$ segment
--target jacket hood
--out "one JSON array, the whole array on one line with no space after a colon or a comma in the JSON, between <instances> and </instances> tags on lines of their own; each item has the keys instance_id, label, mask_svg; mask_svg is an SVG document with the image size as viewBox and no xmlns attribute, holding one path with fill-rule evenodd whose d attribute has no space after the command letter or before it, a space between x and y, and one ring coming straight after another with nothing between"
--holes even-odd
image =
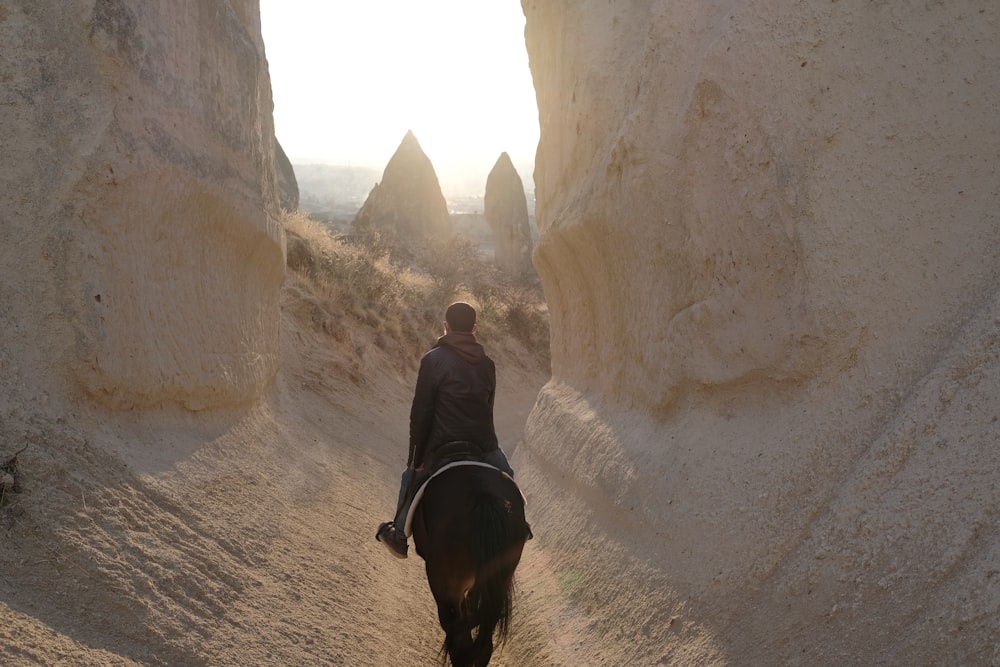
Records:
<instances>
[{"instance_id":1,"label":"jacket hood","mask_svg":"<svg viewBox=\"0 0 1000 667\"><path fill-rule=\"evenodd\" d=\"M482 345L478 343L473 333L457 333L453 332L440 337L437 341L435 347L443 346L448 347L455 351L465 362L472 364L478 364L487 358L485 351Z\"/></svg>"}]
</instances>

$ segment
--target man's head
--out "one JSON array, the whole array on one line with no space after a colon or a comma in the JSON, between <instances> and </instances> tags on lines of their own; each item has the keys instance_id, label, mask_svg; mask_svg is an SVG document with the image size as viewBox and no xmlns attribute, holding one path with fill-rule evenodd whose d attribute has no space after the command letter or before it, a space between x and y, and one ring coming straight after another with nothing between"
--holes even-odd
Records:
<instances>
[{"instance_id":1,"label":"man's head","mask_svg":"<svg viewBox=\"0 0 1000 667\"><path fill-rule=\"evenodd\" d=\"M470 304L463 302L455 302L448 307L445 314L445 321L450 332L457 333L469 333L474 332L476 321L476 311Z\"/></svg>"}]
</instances>

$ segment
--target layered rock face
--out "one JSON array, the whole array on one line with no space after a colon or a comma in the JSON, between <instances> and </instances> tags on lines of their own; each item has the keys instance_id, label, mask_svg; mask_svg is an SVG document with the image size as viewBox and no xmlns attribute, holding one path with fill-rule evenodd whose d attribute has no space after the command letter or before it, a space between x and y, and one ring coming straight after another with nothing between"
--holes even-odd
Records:
<instances>
[{"instance_id":1,"label":"layered rock face","mask_svg":"<svg viewBox=\"0 0 1000 667\"><path fill-rule=\"evenodd\" d=\"M488 175L484 198L484 216L491 229L494 243L495 262L507 272L517 275L531 270L532 241L526 199L522 181L512 163L508 154L503 152Z\"/></svg>"},{"instance_id":2,"label":"layered rock face","mask_svg":"<svg viewBox=\"0 0 1000 667\"><path fill-rule=\"evenodd\" d=\"M401 240L437 239L446 238L453 233L451 218L432 163L423 151L413 133L408 131L384 170L382 181L373 188L352 223L353 227L359 231L376 231Z\"/></svg>"},{"instance_id":3,"label":"layered rock face","mask_svg":"<svg viewBox=\"0 0 1000 667\"><path fill-rule=\"evenodd\" d=\"M294 211L298 209L300 192L294 168L280 144L276 140L275 145L275 167L278 181L279 193L279 203L281 208L286 211Z\"/></svg>"},{"instance_id":4,"label":"layered rock face","mask_svg":"<svg viewBox=\"0 0 1000 667\"><path fill-rule=\"evenodd\" d=\"M48 399L76 386L96 401L118 408L179 404L195 409L238 403L254 398L275 373L278 356L278 293L284 273L283 235L279 226L270 87L256 3L251 0L206 3L194 1L63 0L4 3L0 10L0 72L3 119L0 128L4 157L0 201L7 241L1 250L5 289L0 297L0 323L5 333L0 351L16 392Z\"/></svg>"},{"instance_id":5,"label":"layered rock face","mask_svg":"<svg viewBox=\"0 0 1000 667\"><path fill-rule=\"evenodd\" d=\"M642 628L643 642L626 632L613 648L594 647L596 665L631 656L637 664L987 664L999 660L1000 451L994 446L1000 436L1000 198L996 172L1000 148L1000 12L981 3L582 2L570 4L523 0L528 48L542 128L535 177L539 243L534 257L551 311L553 379L533 412L521 457L535 519L549 521L547 543L567 548L559 566L584 577L572 603L592 616L594 633L615 637L614 625ZM585 504L567 521L561 508L582 498Z\"/></svg>"}]
</instances>

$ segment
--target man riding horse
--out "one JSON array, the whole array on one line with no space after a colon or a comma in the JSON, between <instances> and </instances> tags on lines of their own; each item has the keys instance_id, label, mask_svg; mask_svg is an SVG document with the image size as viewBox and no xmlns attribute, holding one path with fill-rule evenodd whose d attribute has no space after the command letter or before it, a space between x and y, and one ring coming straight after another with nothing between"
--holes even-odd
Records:
<instances>
[{"instance_id":1,"label":"man riding horse","mask_svg":"<svg viewBox=\"0 0 1000 667\"><path fill-rule=\"evenodd\" d=\"M405 527L406 518L415 493L434 471L448 463L465 460L486 462L513 477L513 472L498 442L494 427L493 410L496 385L496 367L476 338L476 310L467 302L455 302L445 312L444 334L421 359L410 415L409 453L406 467L402 474L395 519L379 525L376 537L397 558L406 558L408 549Z\"/></svg>"}]
</instances>

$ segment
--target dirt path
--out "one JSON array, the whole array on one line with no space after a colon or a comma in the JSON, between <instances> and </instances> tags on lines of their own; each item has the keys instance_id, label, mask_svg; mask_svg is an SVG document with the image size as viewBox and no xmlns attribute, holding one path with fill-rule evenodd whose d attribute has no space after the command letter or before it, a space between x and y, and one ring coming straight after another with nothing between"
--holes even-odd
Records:
<instances>
[{"instance_id":1,"label":"dirt path","mask_svg":"<svg viewBox=\"0 0 1000 667\"><path fill-rule=\"evenodd\" d=\"M436 660L443 637L423 569L423 561L411 550L411 557L401 562L391 557L372 539L377 522L386 519L394 506L399 474L405 461L411 381L385 372L374 380L376 391L357 392L336 383L315 387L308 399L291 390L289 397L304 414L317 415L327 411L331 417L298 426L297 437L321 439L335 433L338 442L332 445L323 468L331 483L305 506L296 509L308 520L296 521L286 550L298 560L291 574L308 593L295 610L295 628L314 627L315 655L339 656L324 664L365 665L432 665ZM512 640L490 663L499 667L574 664L580 663L558 659L553 655L551 605L556 586L537 539L528 544L520 570ZM500 367L495 416L499 440L517 466L517 446L545 375Z\"/></svg>"},{"instance_id":2,"label":"dirt path","mask_svg":"<svg viewBox=\"0 0 1000 667\"><path fill-rule=\"evenodd\" d=\"M251 409L208 418L177 413L94 416L91 423L30 425L34 445L21 456L26 482L15 508L7 507L0 559L0 661L5 665L71 664L106 665L435 665L443 638L419 556L396 561L373 538L376 525L392 511L405 458L412 380L373 353L355 373L344 373L346 351L290 313L285 317L283 369L266 401ZM512 640L494 659L495 667L580 664L578 643L560 600L558 579L544 551L544 538L528 542L519 572ZM499 362L496 422L501 442L517 468L517 445L536 396L547 376Z\"/></svg>"}]
</instances>

